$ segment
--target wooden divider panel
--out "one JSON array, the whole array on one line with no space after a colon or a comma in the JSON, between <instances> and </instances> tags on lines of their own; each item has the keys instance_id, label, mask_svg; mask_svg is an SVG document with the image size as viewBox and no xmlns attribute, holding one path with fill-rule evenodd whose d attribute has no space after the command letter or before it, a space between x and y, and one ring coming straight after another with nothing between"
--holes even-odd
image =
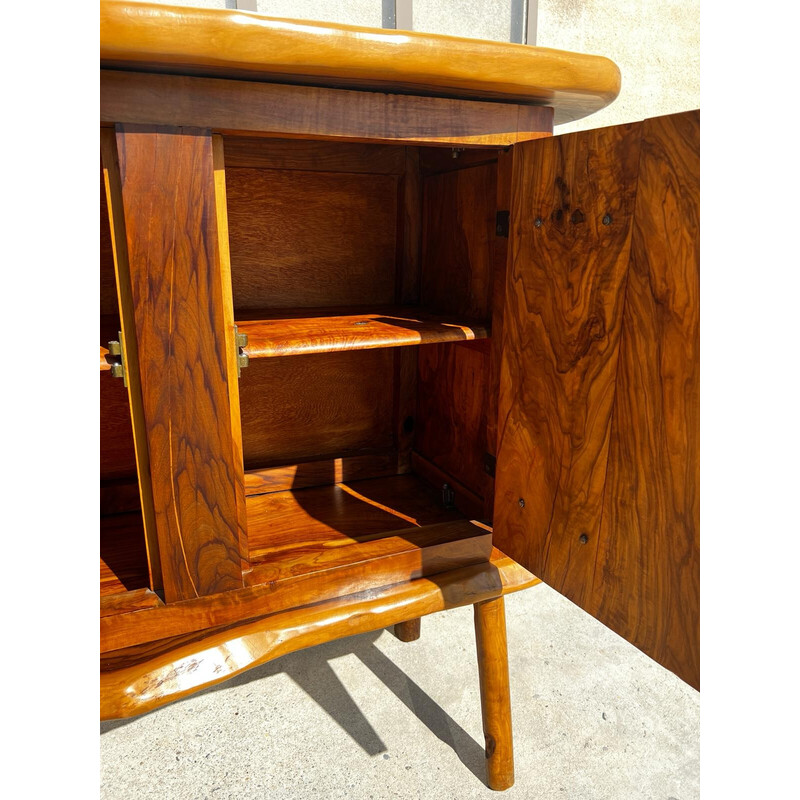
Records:
<instances>
[{"instance_id":1,"label":"wooden divider panel","mask_svg":"<svg viewBox=\"0 0 800 800\"><path fill-rule=\"evenodd\" d=\"M238 379L232 371L233 330L227 281L215 193L214 157L211 134L201 130L118 125L116 139L129 268L129 285L119 289L130 294L135 320L135 339L125 343L137 349L152 486L166 602L188 599L242 587L242 555L245 533L242 459L234 428L239 408L233 408L229 383Z\"/></svg>"}]
</instances>

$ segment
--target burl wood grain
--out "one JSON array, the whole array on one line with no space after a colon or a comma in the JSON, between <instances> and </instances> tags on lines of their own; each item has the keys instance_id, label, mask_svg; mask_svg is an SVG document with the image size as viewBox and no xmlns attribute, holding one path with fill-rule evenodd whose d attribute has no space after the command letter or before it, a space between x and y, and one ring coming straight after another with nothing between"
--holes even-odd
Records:
<instances>
[{"instance_id":1,"label":"burl wood grain","mask_svg":"<svg viewBox=\"0 0 800 800\"><path fill-rule=\"evenodd\" d=\"M498 408L498 447L494 518L497 544L574 602L585 606L589 598L603 496L619 340L635 198L640 128L630 125L585 132L524 144L515 150L510 255L507 278Z\"/></svg>"},{"instance_id":2,"label":"burl wood grain","mask_svg":"<svg viewBox=\"0 0 800 800\"><path fill-rule=\"evenodd\" d=\"M234 305L237 310L248 309L346 306L374 304L389 305L395 302L395 276L398 176L268 169L228 168L226 175Z\"/></svg>"},{"instance_id":3,"label":"burl wood grain","mask_svg":"<svg viewBox=\"0 0 800 800\"><path fill-rule=\"evenodd\" d=\"M101 718L106 719L133 716L156 708L206 686L212 685L281 655L345 636L382 628L441 610L477 603L534 585L539 580L494 548L489 562L346 596L334 596L304 607L289 607L277 612L262 611L261 615L239 616L236 627L209 629L202 635L169 641L166 627L162 629L162 640L144 646L104 653L101 659ZM151 618L181 611L179 607L164 607L104 618L100 622L111 625L133 618ZM225 598L265 590L261 587L222 595L216 609L224 609ZM207 616L205 626L212 624ZM201 601L180 606L193 606Z\"/></svg>"},{"instance_id":4,"label":"burl wood grain","mask_svg":"<svg viewBox=\"0 0 800 800\"><path fill-rule=\"evenodd\" d=\"M242 587L240 539L244 537L243 500L243 474L241 460L237 462L228 381L238 379L230 372L229 350L233 345L233 329L226 330L223 280L215 192L214 160L211 135L202 131L118 126L116 138L130 269L130 293L133 303L159 547L167 603L230 590Z\"/></svg>"},{"instance_id":5,"label":"burl wood grain","mask_svg":"<svg viewBox=\"0 0 800 800\"><path fill-rule=\"evenodd\" d=\"M699 111L648 120L642 125L641 155L632 247L618 368L609 460L591 613L693 686L699 689L699 234Z\"/></svg>"}]
</instances>

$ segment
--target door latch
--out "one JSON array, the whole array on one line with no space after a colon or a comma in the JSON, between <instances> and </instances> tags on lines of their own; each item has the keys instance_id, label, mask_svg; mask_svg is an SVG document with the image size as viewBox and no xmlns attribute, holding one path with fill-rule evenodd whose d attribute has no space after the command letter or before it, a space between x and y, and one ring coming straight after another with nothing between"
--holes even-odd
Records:
<instances>
[{"instance_id":1,"label":"door latch","mask_svg":"<svg viewBox=\"0 0 800 800\"><path fill-rule=\"evenodd\" d=\"M241 377L241 370L249 366L249 356L245 353L241 350L248 345L248 335L238 331L238 326L234 325L235 343L235 349L237 362L238 376Z\"/></svg>"}]
</instances>

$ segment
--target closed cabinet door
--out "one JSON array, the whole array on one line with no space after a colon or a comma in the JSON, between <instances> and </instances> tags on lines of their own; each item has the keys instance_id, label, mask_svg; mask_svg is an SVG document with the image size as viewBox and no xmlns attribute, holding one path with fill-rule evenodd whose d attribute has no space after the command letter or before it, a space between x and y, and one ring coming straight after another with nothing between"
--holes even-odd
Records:
<instances>
[{"instance_id":1,"label":"closed cabinet door","mask_svg":"<svg viewBox=\"0 0 800 800\"><path fill-rule=\"evenodd\" d=\"M692 685L699 688L699 110L515 145L498 414L498 446L494 520L496 545L564 595Z\"/></svg>"}]
</instances>

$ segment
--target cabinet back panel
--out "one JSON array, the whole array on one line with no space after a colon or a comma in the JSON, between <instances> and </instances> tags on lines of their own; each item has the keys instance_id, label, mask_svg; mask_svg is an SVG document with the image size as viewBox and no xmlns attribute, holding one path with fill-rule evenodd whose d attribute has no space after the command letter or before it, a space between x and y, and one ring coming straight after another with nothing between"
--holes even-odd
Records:
<instances>
[{"instance_id":1,"label":"cabinet back panel","mask_svg":"<svg viewBox=\"0 0 800 800\"><path fill-rule=\"evenodd\" d=\"M393 303L395 296L398 192L398 176L385 174L359 174L270 169L227 168L226 173L229 231L234 305L237 310L291 307L322 307Z\"/></svg>"},{"instance_id":2,"label":"cabinet back panel","mask_svg":"<svg viewBox=\"0 0 800 800\"><path fill-rule=\"evenodd\" d=\"M110 480L129 477L135 478L137 472L130 412L127 390L121 379L113 378L108 371L100 373L100 480Z\"/></svg>"},{"instance_id":3,"label":"cabinet back panel","mask_svg":"<svg viewBox=\"0 0 800 800\"><path fill-rule=\"evenodd\" d=\"M106 195L103 177L101 169L100 178L100 315L119 315L119 308L117 294L113 252ZM106 342L101 342L104 346Z\"/></svg>"},{"instance_id":4,"label":"cabinet back panel","mask_svg":"<svg viewBox=\"0 0 800 800\"><path fill-rule=\"evenodd\" d=\"M390 349L371 350L282 357L252 360L249 367L241 372L240 397L245 469L272 465L291 464L304 459L393 445L393 355Z\"/></svg>"}]
</instances>

